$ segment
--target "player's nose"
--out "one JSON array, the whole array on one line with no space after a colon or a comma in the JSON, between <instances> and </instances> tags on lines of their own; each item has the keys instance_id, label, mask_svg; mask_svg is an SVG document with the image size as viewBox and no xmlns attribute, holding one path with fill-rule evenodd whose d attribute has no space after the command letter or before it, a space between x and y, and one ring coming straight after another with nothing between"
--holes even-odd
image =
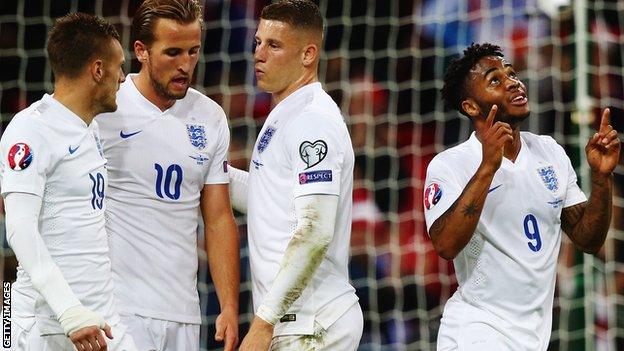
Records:
<instances>
[{"instance_id":1,"label":"player's nose","mask_svg":"<svg viewBox=\"0 0 624 351\"><path fill-rule=\"evenodd\" d=\"M263 62L266 60L265 49L264 45L262 44L258 44L260 45L256 45L254 52L254 61L257 62Z\"/></svg>"},{"instance_id":2,"label":"player's nose","mask_svg":"<svg viewBox=\"0 0 624 351\"><path fill-rule=\"evenodd\" d=\"M517 90L520 85L522 84L520 80L516 77L508 77L505 82L507 90Z\"/></svg>"}]
</instances>

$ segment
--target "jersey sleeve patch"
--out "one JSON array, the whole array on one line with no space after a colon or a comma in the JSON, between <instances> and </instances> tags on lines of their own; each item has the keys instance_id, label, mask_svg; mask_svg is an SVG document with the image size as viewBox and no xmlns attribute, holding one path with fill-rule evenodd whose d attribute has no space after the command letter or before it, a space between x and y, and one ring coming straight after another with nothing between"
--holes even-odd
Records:
<instances>
[{"instance_id":1,"label":"jersey sleeve patch","mask_svg":"<svg viewBox=\"0 0 624 351\"><path fill-rule=\"evenodd\" d=\"M426 209L429 210L435 206L438 203L442 196L442 188L436 183L432 183L425 189L424 196L424 204Z\"/></svg>"},{"instance_id":2,"label":"jersey sleeve patch","mask_svg":"<svg viewBox=\"0 0 624 351\"><path fill-rule=\"evenodd\" d=\"M304 141L300 144L299 151L300 156L303 161L307 166L306 169L308 169L318 164L324 160L327 155L328 149L327 143L323 140L317 140L313 142L308 141Z\"/></svg>"},{"instance_id":3,"label":"jersey sleeve patch","mask_svg":"<svg viewBox=\"0 0 624 351\"><path fill-rule=\"evenodd\" d=\"M32 162L33 158L33 152L29 145L25 143L16 143L10 148L8 156L8 160L9 166L12 170L19 171L26 169Z\"/></svg>"},{"instance_id":4,"label":"jersey sleeve patch","mask_svg":"<svg viewBox=\"0 0 624 351\"><path fill-rule=\"evenodd\" d=\"M332 170L319 170L315 171L299 173L299 183L300 185L317 182L332 182Z\"/></svg>"}]
</instances>

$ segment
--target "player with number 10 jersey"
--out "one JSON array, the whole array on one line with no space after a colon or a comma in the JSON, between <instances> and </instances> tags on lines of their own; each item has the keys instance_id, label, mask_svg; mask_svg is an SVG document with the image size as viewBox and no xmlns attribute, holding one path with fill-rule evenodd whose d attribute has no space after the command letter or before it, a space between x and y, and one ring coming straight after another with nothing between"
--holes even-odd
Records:
<instances>
[{"instance_id":1,"label":"player with number 10 jersey","mask_svg":"<svg viewBox=\"0 0 624 351\"><path fill-rule=\"evenodd\" d=\"M196 283L197 267L197 235L200 194L205 184L228 184L225 165L229 141L229 130L224 112L216 103L195 90L189 89L185 97L163 112L141 94L133 81L136 75L130 75L117 94L118 109L115 113L98 116L104 154L108 161L109 183L107 209L107 229L111 237L111 255L116 292L122 312L182 323L201 324L201 319Z\"/></svg>"}]
</instances>

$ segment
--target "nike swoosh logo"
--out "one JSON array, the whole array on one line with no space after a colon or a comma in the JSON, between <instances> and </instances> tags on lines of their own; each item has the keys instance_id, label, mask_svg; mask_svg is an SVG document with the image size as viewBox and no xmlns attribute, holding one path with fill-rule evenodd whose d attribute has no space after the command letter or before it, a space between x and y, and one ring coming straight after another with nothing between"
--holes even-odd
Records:
<instances>
[{"instance_id":1,"label":"nike swoosh logo","mask_svg":"<svg viewBox=\"0 0 624 351\"><path fill-rule=\"evenodd\" d=\"M125 139L126 138L132 137L133 136L137 134L142 132L142 130L139 130L139 131L131 133L125 134L124 135L123 131L120 131L120 137Z\"/></svg>"},{"instance_id":2,"label":"nike swoosh logo","mask_svg":"<svg viewBox=\"0 0 624 351\"><path fill-rule=\"evenodd\" d=\"M499 184L499 185L489 189L488 192L489 193L495 190L501 186L503 185L501 184Z\"/></svg>"},{"instance_id":3,"label":"nike swoosh logo","mask_svg":"<svg viewBox=\"0 0 624 351\"><path fill-rule=\"evenodd\" d=\"M79 145L72 149L71 144L68 148L69 153L72 154L76 152L76 150L81 146Z\"/></svg>"}]
</instances>

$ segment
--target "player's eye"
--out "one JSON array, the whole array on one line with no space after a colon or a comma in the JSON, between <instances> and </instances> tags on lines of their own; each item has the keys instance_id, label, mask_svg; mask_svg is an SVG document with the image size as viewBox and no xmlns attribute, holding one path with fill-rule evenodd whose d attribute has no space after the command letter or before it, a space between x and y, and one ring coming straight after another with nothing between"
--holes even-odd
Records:
<instances>
[{"instance_id":1,"label":"player's eye","mask_svg":"<svg viewBox=\"0 0 624 351\"><path fill-rule=\"evenodd\" d=\"M498 77L494 77L490 79L489 83L492 84L498 84L500 81Z\"/></svg>"}]
</instances>

